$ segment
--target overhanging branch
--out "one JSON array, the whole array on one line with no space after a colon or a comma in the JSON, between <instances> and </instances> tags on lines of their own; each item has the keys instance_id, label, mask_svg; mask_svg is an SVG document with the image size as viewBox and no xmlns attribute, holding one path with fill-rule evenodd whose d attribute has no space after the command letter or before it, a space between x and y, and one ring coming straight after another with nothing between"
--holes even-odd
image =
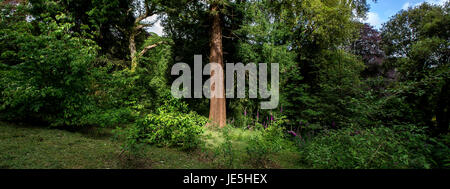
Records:
<instances>
[{"instance_id":1,"label":"overhanging branch","mask_svg":"<svg viewBox=\"0 0 450 189\"><path fill-rule=\"evenodd\" d=\"M139 57L143 56L147 51L156 47L166 42L162 41L160 41L160 42L150 45L146 47L139 53Z\"/></svg>"}]
</instances>

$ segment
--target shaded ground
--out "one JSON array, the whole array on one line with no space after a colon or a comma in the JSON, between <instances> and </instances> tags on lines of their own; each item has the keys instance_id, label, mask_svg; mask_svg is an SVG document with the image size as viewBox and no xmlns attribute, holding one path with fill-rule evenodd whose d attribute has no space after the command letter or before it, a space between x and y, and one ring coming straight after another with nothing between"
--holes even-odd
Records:
<instances>
[{"instance_id":1,"label":"shaded ground","mask_svg":"<svg viewBox=\"0 0 450 189\"><path fill-rule=\"evenodd\" d=\"M120 140L115 140L110 130L93 128L75 132L48 128L38 126L22 125L0 122L0 168L11 168L15 169L32 168L81 169L112 169L135 168L152 168L156 169L161 168L189 169L202 168L230 168L228 167L223 167L218 158L214 154L214 149L217 144L220 144L220 134L216 131L207 131L205 139L206 143L204 148L191 152L187 152L172 148L163 148L154 146L146 145L141 155L137 156L130 155L126 153L122 153ZM245 151L245 145L243 138L252 134L247 131L242 131L236 130L232 134L235 159L232 168L255 168L247 162ZM302 168L298 166L298 154L291 151L285 151L279 155L272 157L272 162L265 166L267 168Z\"/></svg>"}]
</instances>

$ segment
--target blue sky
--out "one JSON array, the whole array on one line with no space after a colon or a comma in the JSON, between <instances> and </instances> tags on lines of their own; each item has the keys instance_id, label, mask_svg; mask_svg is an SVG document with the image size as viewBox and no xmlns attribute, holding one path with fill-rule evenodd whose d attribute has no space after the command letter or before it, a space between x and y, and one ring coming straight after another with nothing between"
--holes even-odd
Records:
<instances>
[{"instance_id":1,"label":"blue sky","mask_svg":"<svg viewBox=\"0 0 450 189\"><path fill-rule=\"evenodd\" d=\"M368 14L368 18L365 22L369 23L374 26L378 29L381 28L382 23L388 21L390 17L394 15L398 12L403 9L407 9L409 7L420 5L421 3L426 2L433 4L438 4L443 5L446 1L450 1L448 0L378 0L378 2L376 3L371 2L371 8Z\"/></svg>"}]
</instances>

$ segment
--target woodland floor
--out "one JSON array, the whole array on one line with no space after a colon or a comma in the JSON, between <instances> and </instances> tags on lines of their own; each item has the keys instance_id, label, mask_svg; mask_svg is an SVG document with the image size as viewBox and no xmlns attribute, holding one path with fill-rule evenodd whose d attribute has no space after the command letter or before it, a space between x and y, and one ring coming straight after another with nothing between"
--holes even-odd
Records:
<instances>
[{"instance_id":1,"label":"woodland floor","mask_svg":"<svg viewBox=\"0 0 450 189\"><path fill-rule=\"evenodd\" d=\"M127 169L131 168L158 169L174 169L229 168L231 167L224 167L222 160L217 158L214 154L215 145L220 144L220 135L219 131L209 130L205 133L205 146L195 151L185 151L175 148L160 147L148 145L144 146L140 156L132 155L122 152L122 141L113 136L111 129L88 128L77 131L72 131L43 127L39 125L21 124L16 124L0 122L0 168L7 169ZM245 152L245 141L242 139L251 135L251 131L244 131L237 129L230 133L232 140L235 157L231 168L303 168L300 164L299 159L299 154L292 150L285 150L271 157L270 162L263 166L249 164Z\"/></svg>"}]
</instances>

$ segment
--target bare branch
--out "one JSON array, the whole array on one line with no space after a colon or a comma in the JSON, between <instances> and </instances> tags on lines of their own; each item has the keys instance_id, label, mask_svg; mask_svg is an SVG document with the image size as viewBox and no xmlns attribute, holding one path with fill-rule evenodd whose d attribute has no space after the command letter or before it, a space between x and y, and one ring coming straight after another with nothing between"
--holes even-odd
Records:
<instances>
[{"instance_id":1,"label":"bare branch","mask_svg":"<svg viewBox=\"0 0 450 189\"><path fill-rule=\"evenodd\" d=\"M154 24L140 24L136 26L135 29L136 31L141 29L145 27L150 27Z\"/></svg>"},{"instance_id":2,"label":"bare branch","mask_svg":"<svg viewBox=\"0 0 450 189\"><path fill-rule=\"evenodd\" d=\"M166 42L164 41L160 41L160 42L150 45L146 47L139 53L139 57L143 56L147 51L156 47Z\"/></svg>"},{"instance_id":3,"label":"bare branch","mask_svg":"<svg viewBox=\"0 0 450 189\"><path fill-rule=\"evenodd\" d=\"M153 11L150 11L149 7L148 6L148 2L146 1L144 2L145 10L144 14L140 15L137 19L136 17L135 24L136 25L140 23L140 22L148 17L152 14L153 14Z\"/></svg>"}]
</instances>

